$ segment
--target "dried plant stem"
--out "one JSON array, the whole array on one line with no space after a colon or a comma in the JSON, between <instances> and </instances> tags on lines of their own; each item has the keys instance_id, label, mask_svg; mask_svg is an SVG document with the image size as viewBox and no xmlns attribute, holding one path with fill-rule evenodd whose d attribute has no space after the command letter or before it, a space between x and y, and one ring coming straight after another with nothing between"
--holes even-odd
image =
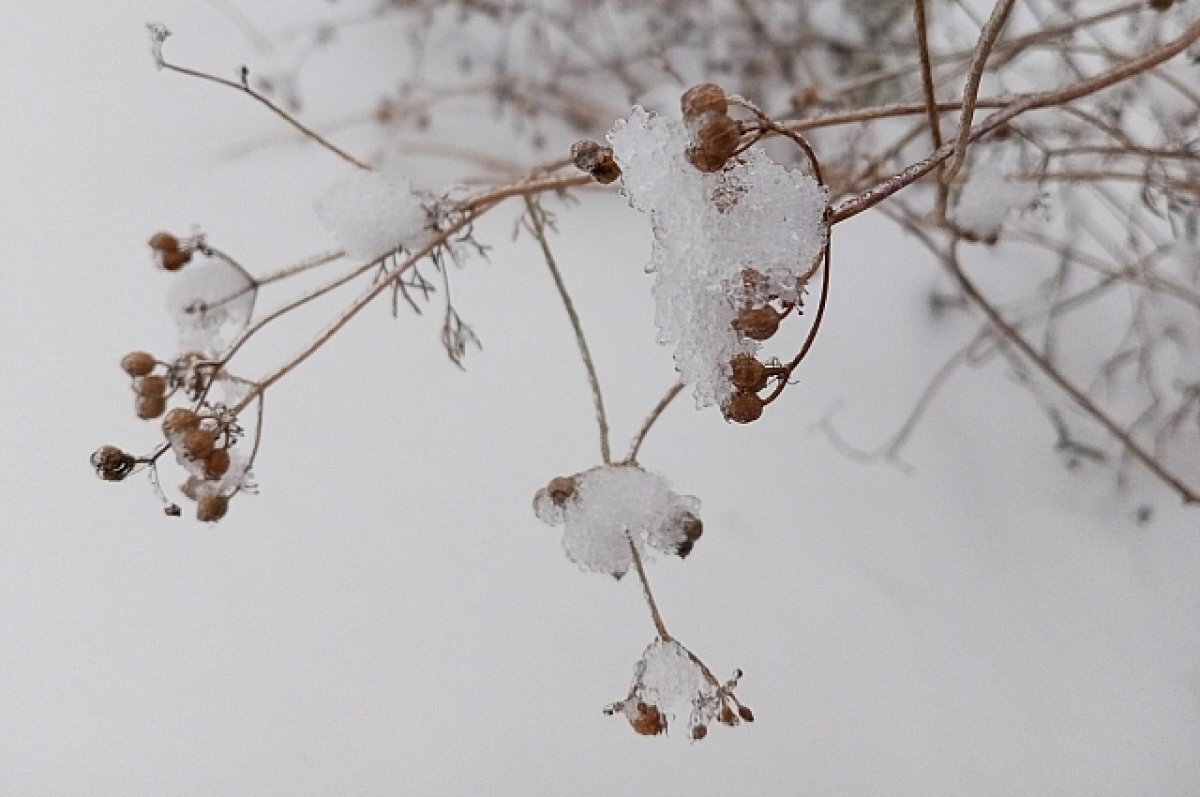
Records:
<instances>
[{"instance_id":1,"label":"dried plant stem","mask_svg":"<svg viewBox=\"0 0 1200 797\"><path fill-rule=\"evenodd\" d=\"M1147 70L1181 53L1200 38L1200 21L1190 26L1178 37L1167 44L1140 57L1132 59L1090 78L1060 89L1028 95L1015 99L968 131L968 141L978 140L1021 114L1032 110L1060 105L1073 101L1106 88ZM957 145L950 143L942 146L925 158L910 165L900 172L862 193L843 202L834 209L829 223L835 224L873 207L933 171L939 164L953 156Z\"/></svg>"},{"instance_id":2,"label":"dried plant stem","mask_svg":"<svg viewBox=\"0 0 1200 797\"><path fill-rule=\"evenodd\" d=\"M933 149L938 149L942 144L940 125L940 119L937 108L929 49L926 13L926 0L914 0L914 20L920 61L922 86L925 101L927 118Z\"/></svg>"},{"instance_id":3,"label":"dried plant stem","mask_svg":"<svg viewBox=\"0 0 1200 797\"><path fill-rule=\"evenodd\" d=\"M1200 493L1170 471L1152 454L1145 449L1124 429L1060 371L1058 367L1032 345L1013 324L1009 323L995 306L966 274L958 257L958 238L953 239L946 249L940 248L918 220L909 215L902 222L906 229L924 243L927 248L938 256L965 295L978 306L998 332L1031 362L1081 409L1098 423L1121 444L1126 452L1177 493L1185 505L1200 503Z\"/></svg>"},{"instance_id":4,"label":"dried plant stem","mask_svg":"<svg viewBox=\"0 0 1200 797\"><path fill-rule=\"evenodd\" d=\"M527 211L528 228L537 240L573 330L580 356L586 371L593 398L596 420L599 430L602 462L611 464L611 455L609 426L599 379L576 308L551 251L547 239L543 212L536 201L527 194L524 198Z\"/></svg>"},{"instance_id":5,"label":"dried plant stem","mask_svg":"<svg viewBox=\"0 0 1200 797\"><path fill-rule=\"evenodd\" d=\"M685 386L682 381L677 381L668 390L651 411L644 421L642 426L632 440L628 454L623 463L631 465L635 464L642 444L650 430L665 410L682 391Z\"/></svg>"},{"instance_id":6,"label":"dried plant stem","mask_svg":"<svg viewBox=\"0 0 1200 797\"><path fill-rule=\"evenodd\" d=\"M971 138L973 120L980 83L985 70L988 57L1010 14L1016 0L998 0L987 22L981 32L969 66L967 79L963 89L963 103L952 157L941 173L937 198L937 216L944 219L949 188L963 165Z\"/></svg>"},{"instance_id":7,"label":"dried plant stem","mask_svg":"<svg viewBox=\"0 0 1200 797\"><path fill-rule=\"evenodd\" d=\"M347 162L362 170L371 170L370 166L334 144L301 122L266 96L252 88L245 80L238 82L198 70L174 64L164 59L160 61L162 68L187 76L216 83L246 94L269 109L302 134Z\"/></svg>"},{"instance_id":8,"label":"dried plant stem","mask_svg":"<svg viewBox=\"0 0 1200 797\"><path fill-rule=\"evenodd\" d=\"M654 626L660 639L664 641L673 641L673 637L668 632L657 605L638 549L631 536L626 531L626 537L631 553L632 558Z\"/></svg>"}]
</instances>

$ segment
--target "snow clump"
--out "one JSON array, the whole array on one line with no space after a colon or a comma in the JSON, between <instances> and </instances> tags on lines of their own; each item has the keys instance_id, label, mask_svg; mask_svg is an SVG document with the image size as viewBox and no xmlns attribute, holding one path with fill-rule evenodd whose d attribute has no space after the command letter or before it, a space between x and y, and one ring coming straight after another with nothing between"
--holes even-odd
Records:
<instances>
[{"instance_id":1,"label":"snow clump","mask_svg":"<svg viewBox=\"0 0 1200 797\"><path fill-rule=\"evenodd\" d=\"M434 230L429 229L429 221L422 195L414 190L410 182L392 167L374 171L357 171L335 184L317 203L316 212L321 221L329 229L348 256L367 261L373 260L400 248L415 251L424 247L432 238Z\"/></svg>"},{"instance_id":2,"label":"snow clump","mask_svg":"<svg viewBox=\"0 0 1200 797\"><path fill-rule=\"evenodd\" d=\"M647 112L637 105L628 119L618 121L607 137L622 172L622 188L632 207L649 215L654 238L652 256L647 271L655 275L654 293L660 344L673 346L676 366L685 383L692 385L698 407L723 403L734 391L728 380L730 359L739 354L753 355L761 344L738 333L732 326L740 305L765 303L770 296L797 302L804 287L797 282L809 271L825 243L827 232L824 217L829 193L810 176L772 161L761 148L751 147L714 173L700 172L684 154L692 143L683 122ZM741 273L750 268L766 276L749 296Z\"/></svg>"},{"instance_id":3,"label":"snow clump","mask_svg":"<svg viewBox=\"0 0 1200 797\"><path fill-rule=\"evenodd\" d=\"M609 573L619 579L632 565L631 540L641 554L648 546L670 555L686 557L703 530L698 516L700 501L696 497L676 495L662 477L633 466L600 466L571 477L558 477L536 494L534 501L535 515L549 526L564 525L563 544L567 557L585 571Z\"/></svg>"}]
</instances>

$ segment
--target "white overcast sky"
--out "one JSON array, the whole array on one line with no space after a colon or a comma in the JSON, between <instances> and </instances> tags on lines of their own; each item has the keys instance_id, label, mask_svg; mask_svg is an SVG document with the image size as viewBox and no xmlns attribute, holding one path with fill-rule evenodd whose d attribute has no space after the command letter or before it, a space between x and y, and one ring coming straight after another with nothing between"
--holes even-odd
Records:
<instances>
[{"instance_id":1,"label":"white overcast sky","mask_svg":"<svg viewBox=\"0 0 1200 797\"><path fill-rule=\"evenodd\" d=\"M533 247L510 241L511 213L479 228L494 255L458 273L454 298L484 342L462 374L440 352L436 317L391 319L384 305L366 312L335 342L269 393L258 497L239 498L215 528L163 517L142 478L117 486L95 480L86 456L104 441L148 450L155 426L136 421L118 358L135 347L169 354L174 336L162 305L169 277L150 268L144 240L157 229L202 226L219 246L264 272L331 245L311 206L345 168L327 155L288 143L232 160L226 150L281 128L243 96L153 70L143 23L159 19L175 30L174 55L191 63L228 72L256 56L227 20L203 2L12 0L0 6L0 364L0 795L319 795L904 794L1200 794L1200 515L1140 474L1124 493L1105 472L1068 474L1051 450L1052 432L1030 396L995 367L961 375L940 397L906 453L914 472L851 462L811 429L838 401L844 433L867 446L890 434L971 321L933 322L923 308L937 272L916 247L869 219L836 231L834 292L825 328L796 385L759 425L735 428L681 400L646 444L642 461L703 502L706 533L688 562L658 561L650 569L668 625L721 675L744 669L740 695L760 719L750 727L715 729L703 743L638 737L600 708L624 695L634 663L653 633L635 584L577 572L528 505L549 477L589 468L598 458L589 401L566 322ZM672 377L669 353L654 345L645 220L610 196L562 210L555 248L590 330L620 450ZM364 37L320 62L311 77L317 123L387 84L369 69L381 47ZM262 374L301 345L327 316L313 314L246 353L245 376ZM244 2L243 9L266 28L325 10L324 2ZM439 170L414 162L413 178L435 186ZM1133 522L1141 503L1155 507L1150 524ZM347 146L379 144L364 134L346 134Z\"/></svg>"}]
</instances>

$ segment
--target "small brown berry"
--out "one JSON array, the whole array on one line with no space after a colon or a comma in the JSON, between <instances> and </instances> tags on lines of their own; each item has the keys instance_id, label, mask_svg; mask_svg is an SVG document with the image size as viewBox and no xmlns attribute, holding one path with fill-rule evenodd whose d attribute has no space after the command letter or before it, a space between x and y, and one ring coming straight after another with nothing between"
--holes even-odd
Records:
<instances>
[{"instance_id":1,"label":"small brown berry","mask_svg":"<svg viewBox=\"0 0 1200 797\"><path fill-rule=\"evenodd\" d=\"M103 445L91 455L90 461L97 474L101 479L109 481L122 481L133 469L137 461L132 456L115 446L109 445Z\"/></svg>"},{"instance_id":2,"label":"small brown berry","mask_svg":"<svg viewBox=\"0 0 1200 797\"><path fill-rule=\"evenodd\" d=\"M547 486L547 493L555 505L561 506L574 496L577 486L573 478L567 477L556 477L551 480Z\"/></svg>"},{"instance_id":3,"label":"small brown berry","mask_svg":"<svg viewBox=\"0 0 1200 797\"><path fill-rule=\"evenodd\" d=\"M763 400L753 393L737 392L723 406L724 417L728 420L745 424L758 420L762 416L764 405Z\"/></svg>"},{"instance_id":4,"label":"small brown berry","mask_svg":"<svg viewBox=\"0 0 1200 797\"><path fill-rule=\"evenodd\" d=\"M155 419L161 416L165 410L166 406L165 398L161 395L139 395L135 402L135 410L138 417L144 420L150 420Z\"/></svg>"},{"instance_id":5,"label":"small brown berry","mask_svg":"<svg viewBox=\"0 0 1200 797\"><path fill-rule=\"evenodd\" d=\"M611 148L602 146L596 142L588 140L581 140L574 143L571 148L572 163L579 169L590 174L601 184L608 184L615 181L621 174L620 168L616 162Z\"/></svg>"},{"instance_id":6,"label":"small brown berry","mask_svg":"<svg viewBox=\"0 0 1200 797\"><path fill-rule=\"evenodd\" d=\"M208 495L200 498L197 504L197 520L204 522L214 522L218 521L224 517L227 511L228 505L228 497L219 495Z\"/></svg>"},{"instance_id":7,"label":"small brown berry","mask_svg":"<svg viewBox=\"0 0 1200 797\"><path fill-rule=\"evenodd\" d=\"M205 461L213 451L216 439L216 432L206 429L194 429L185 434L182 445L183 452L188 457L197 461Z\"/></svg>"},{"instance_id":8,"label":"small brown berry","mask_svg":"<svg viewBox=\"0 0 1200 797\"><path fill-rule=\"evenodd\" d=\"M680 516L678 521L683 532L686 541L693 543L701 537L703 532L703 523L699 517L690 511L684 511Z\"/></svg>"},{"instance_id":9,"label":"small brown berry","mask_svg":"<svg viewBox=\"0 0 1200 797\"><path fill-rule=\"evenodd\" d=\"M688 150L687 157L696 168L704 172L718 172L734 154L740 143L741 129L737 122L726 116L715 116L695 133L695 145Z\"/></svg>"},{"instance_id":10,"label":"small brown berry","mask_svg":"<svg viewBox=\"0 0 1200 797\"><path fill-rule=\"evenodd\" d=\"M175 251L166 251L161 253L158 262L163 269L169 271L176 271L180 269L190 261L192 256L192 252L185 250L179 250Z\"/></svg>"},{"instance_id":11,"label":"small brown berry","mask_svg":"<svg viewBox=\"0 0 1200 797\"><path fill-rule=\"evenodd\" d=\"M773 307L767 305L762 307L743 308L736 319L732 323L733 328L742 333L745 337L760 341L768 339L777 332L781 318L779 312Z\"/></svg>"},{"instance_id":12,"label":"small brown berry","mask_svg":"<svg viewBox=\"0 0 1200 797\"><path fill-rule=\"evenodd\" d=\"M739 391L754 393L761 390L766 386L768 379L767 367L751 355L743 354L734 357L730 362L730 381Z\"/></svg>"},{"instance_id":13,"label":"small brown berry","mask_svg":"<svg viewBox=\"0 0 1200 797\"><path fill-rule=\"evenodd\" d=\"M206 478L212 480L218 479L225 475L229 468L231 460L228 450L224 448L219 448L211 451L205 460L204 470Z\"/></svg>"},{"instance_id":14,"label":"small brown berry","mask_svg":"<svg viewBox=\"0 0 1200 797\"><path fill-rule=\"evenodd\" d=\"M746 722L754 722L755 718L753 712L747 706L741 705L738 709L738 713L741 719Z\"/></svg>"},{"instance_id":15,"label":"small brown berry","mask_svg":"<svg viewBox=\"0 0 1200 797\"><path fill-rule=\"evenodd\" d=\"M135 390L140 396L155 397L162 397L166 394L167 384L165 378L158 375L151 374L146 376L139 377L135 377L133 384Z\"/></svg>"},{"instance_id":16,"label":"small brown berry","mask_svg":"<svg viewBox=\"0 0 1200 797\"><path fill-rule=\"evenodd\" d=\"M712 83L706 83L694 86L686 91L681 97L681 110L685 120L700 117L706 114L725 115L729 109L726 94L722 88Z\"/></svg>"},{"instance_id":17,"label":"small brown berry","mask_svg":"<svg viewBox=\"0 0 1200 797\"><path fill-rule=\"evenodd\" d=\"M184 408L176 408L167 413L162 423L162 430L165 437L170 438L199 428L200 420L198 416L194 411Z\"/></svg>"},{"instance_id":18,"label":"small brown berry","mask_svg":"<svg viewBox=\"0 0 1200 797\"><path fill-rule=\"evenodd\" d=\"M164 231L160 231L152 236L148 242L151 248L157 252L172 252L179 251L180 247L178 239L170 233Z\"/></svg>"},{"instance_id":19,"label":"small brown berry","mask_svg":"<svg viewBox=\"0 0 1200 797\"><path fill-rule=\"evenodd\" d=\"M708 730L706 724L700 723L692 727L691 732L692 740L703 740L707 735Z\"/></svg>"},{"instance_id":20,"label":"small brown berry","mask_svg":"<svg viewBox=\"0 0 1200 797\"><path fill-rule=\"evenodd\" d=\"M142 377L146 376L152 372L156 364L153 356L147 352L141 351L134 351L125 355L122 359L120 364L123 371L131 377Z\"/></svg>"},{"instance_id":21,"label":"small brown berry","mask_svg":"<svg viewBox=\"0 0 1200 797\"><path fill-rule=\"evenodd\" d=\"M640 735L658 735L666 732L666 721L657 706L641 703L637 703L637 715L630 720L632 728Z\"/></svg>"}]
</instances>

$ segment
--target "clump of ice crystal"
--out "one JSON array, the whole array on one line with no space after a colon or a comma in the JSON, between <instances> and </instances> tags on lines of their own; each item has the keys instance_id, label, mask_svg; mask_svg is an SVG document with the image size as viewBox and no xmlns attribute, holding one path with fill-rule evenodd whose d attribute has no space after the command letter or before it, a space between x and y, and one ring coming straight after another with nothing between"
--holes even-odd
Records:
<instances>
[{"instance_id":1,"label":"clump of ice crystal","mask_svg":"<svg viewBox=\"0 0 1200 797\"><path fill-rule=\"evenodd\" d=\"M563 546L569 559L587 571L608 573L618 578L624 575L632 563L630 540L641 552L647 545L669 555L686 556L701 533L702 525L698 517L700 502L696 497L676 495L662 477L633 466L600 466L571 477L558 477L535 495L534 509L539 519L551 526L564 525Z\"/></svg>"},{"instance_id":2,"label":"clump of ice crystal","mask_svg":"<svg viewBox=\"0 0 1200 797\"><path fill-rule=\"evenodd\" d=\"M432 240L429 217L424 205L427 198L415 190L409 181L392 166L380 170L355 172L334 185L317 203L317 213L322 222L333 234L338 243L350 257L365 260L373 260L402 247L410 251L417 251Z\"/></svg>"},{"instance_id":3,"label":"clump of ice crystal","mask_svg":"<svg viewBox=\"0 0 1200 797\"><path fill-rule=\"evenodd\" d=\"M741 304L764 303L772 294L786 301L797 301L803 286L797 283L817 258L828 234L823 218L829 195L812 177L772 161L761 148L751 147L719 171L705 174L688 162L685 153L691 143L684 123L648 112L638 106L626 120L619 120L607 136L622 172L622 187L632 207L649 215L655 243L647 270L655 275L654 293L660 344L673 346L676 366L686 384L692 385L698 407L723 403L733 392L728 380L728 363L735 355L756 353L759 343L740 335L731 327ZM753 289L762 295L749 296L741 276L743 269L753 269L767 277Z\"/></svg>"}]
</instances>

